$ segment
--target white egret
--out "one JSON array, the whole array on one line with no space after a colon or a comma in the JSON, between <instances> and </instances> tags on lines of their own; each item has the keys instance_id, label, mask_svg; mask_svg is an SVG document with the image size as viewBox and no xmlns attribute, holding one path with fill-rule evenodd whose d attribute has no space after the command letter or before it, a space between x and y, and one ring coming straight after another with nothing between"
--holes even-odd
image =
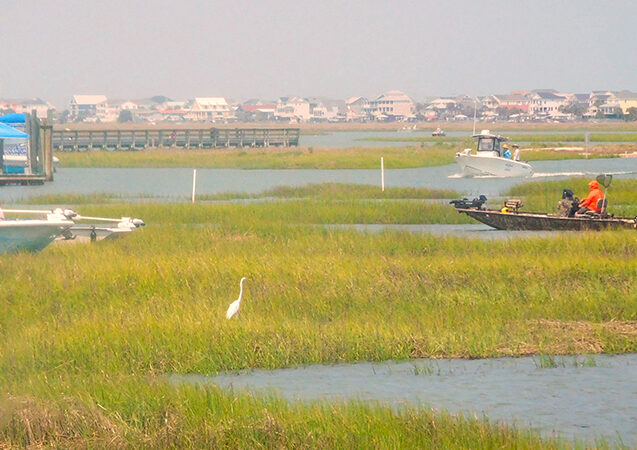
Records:
<instances>
[{"instance_id":1,"label":"white egret","mask_svg":"<svg viewBox=\"0 0 637 450\"><path fill-rule=\"evenodd\" d=\"M226 316L227 319L231 319L234 315L238 313L243 292L243 282L247 279L246 277L242 277L240 281L240 293L238 299L231 303L227 311Z\"/></svg>"}]
</instances>

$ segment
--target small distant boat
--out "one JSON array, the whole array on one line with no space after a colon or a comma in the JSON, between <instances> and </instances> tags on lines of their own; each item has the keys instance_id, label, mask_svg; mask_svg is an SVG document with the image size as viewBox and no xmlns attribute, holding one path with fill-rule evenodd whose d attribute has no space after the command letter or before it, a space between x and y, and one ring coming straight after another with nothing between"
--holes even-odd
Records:
<instances>
[{"instance_id":1,"label":"small distant boat","mask_svg":"<svg viewBox=\"0 0 637 450\"><path fill-rule=\"evenodd\" d=\"M438 127L437 129L432 132L432 136L435 137L441 137L446 136L446 132L440 128Z\"/></svg>"},{"instance_id":2,"label":"small distant boat","mask_svg":"<svg viewBox=\"0 0 637 450\"><path fill-rule=\"evenodd\" d=\"M461 167L463 175L468 177L477 176L508 177L527 177L533 175L533 169L531 165L525 162L519 161L519 150L516 150L515 154L512 158L509 152L507 157L506 155L508 150L502 144L509 139L499 135L492 134L487 130L483 130L480 134L473 135L477 140L477 150L475 154L469 148L457 153L455 157L456 161Z\"/></svg>"}]
</instances>

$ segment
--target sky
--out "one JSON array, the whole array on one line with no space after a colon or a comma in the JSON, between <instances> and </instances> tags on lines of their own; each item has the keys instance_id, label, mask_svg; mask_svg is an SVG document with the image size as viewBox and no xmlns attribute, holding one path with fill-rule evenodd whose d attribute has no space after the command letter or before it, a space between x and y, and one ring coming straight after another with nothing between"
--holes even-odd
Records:
<instances>
[{"instance_id":1,"label":"sky","mask_svg":"<svg viewBox=\"0 0 637 450\"><path fill-rule=\"evenodd\" d=\"M137 99L161 94L176 100L218 95L238 102L257 97L266 100L292 95L346 99L353 96L373 97L395 88L422 102L426 97L464 94L475 96L509 92L513 90L551 88L566 92L587 93L593 90L637 90L637 2L620 0L446 1L362 1L134 0L0 0L0 38L3 44L0 65L0 98L40 97L66 109L73 94L104 94L113 99Z\"/></svg>"}]
</instances>

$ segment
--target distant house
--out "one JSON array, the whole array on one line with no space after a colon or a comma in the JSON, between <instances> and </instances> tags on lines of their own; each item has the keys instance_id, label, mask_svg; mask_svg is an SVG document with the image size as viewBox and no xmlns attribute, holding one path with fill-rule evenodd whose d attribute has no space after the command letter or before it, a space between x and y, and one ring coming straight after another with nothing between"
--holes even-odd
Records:
<instances>
[{"instance_id":1,"label":"distant house","mask_svg":"<svg viewBox=\"0 0 637 450\"><path fill-rule=\"evenodd\" d=\"M615 93L615 98L618 105L622 110L623 114L628 114L628 109L633 108L637 108L637 94L630 91L621 91Z\"/></svg>"},{"instance_id":2,"label":"distant house","mask_svg":"<svg viewBox=\"0 0 637 450\"><path fill-rule=\"evenodd\" d=\"M17 113L31 113L36 110L37 117L46 118L49 110L55 110L55 107L50 103L39 98L32 98L30 99L6 99L0 100L0 110L4 110L8 111L11 110Z\"/></svg>"},{"instance_id":3,"label":"distant house","mask_svg":"<svg viewBox=\"0 0 637 450\"><path fill-rule=\"evenodd\" d=\"M185 117L190 120L205 121L226 121L233 120L235 117L234 112L224 97L199 97L195 98L188 112Z\"/></svg>"},{"instance_id":4,"label":"distant house","mask_svg":"<svg viewBox=\"0 0 637 450\"><path fill-rule=\"evenodd\" d=\"M402 92L397 90L392 90L379 96L375 99L371 101L366 109L367 113L377 120L384 120L388 119L399 120L403 120L414 117L415 103L412 99Z\"/></svg>"},{"instance_id":5,"label":"distant house","mask_svg":"<svg viewBox=\"0 0 637 450\"><path fill-rule=\"evenodd\" d=\"M356 121L363 120L366 116L365 109L369 107L369 101L364 97L356 96L358 97L351 97L345 101L346 113L346 120L351 121Z\"/></svg>"},{"instance_id":6,"label":"distant house","mask_svg":"<svg viewBox=\"0 0 637 450\"><path fill-rule=\"evenodd\" d=\"M291 97L281 97L277 102L275 113L275 120L294 122L304 122L310 120L311 116L311 105L308 99L303 98L296 96Z\"/></svg>"},{"instance_id":7,"label":"distant house","mask_svg":"<svg viewBox=\"0 0 637 450\"><path fill-rule=\"evenodd\" d=\"M534 91L526 95L528 96L529 102L529 112L535 116L548 116L557 114L561 106L568 104L567 100L565 95L559 95L551 91Z\"/></svg>"},{"instance_id":8,"label":"distant house","mask_svg":"<svg viewBox=\"0 0 637 450\"><path fill-rule=\"evenodd\" d=\"M96 118L100 115L104 116L108 107L106 95L73 95L70 105L71 118L75 119Z\"/></svg>"},{"instance_id":9,"label":"distant house","mask_svg":"<svg viewBox=\"0 0 637 450\"><path fill-rule=\"evenodd\" d=\"M253 99L239 105L237 112L240 120L249 121L264 121L273 120L276 108L276 104L272 103L266 103Z\"/></svg>"},{"instance_id":10,"label":"distant house","mask_svg":"<svg viewBox=\"0 0 637 450\"><path fill-rule=\"evenodd\" d=\"M518 109L525 112L529 110L530 104L530 99L524 95L520 94L515 94L496 94L488 97L488 101L487 99L489 109L495 109L499 108L508 109Z\"/></svg>"}]
</instances>

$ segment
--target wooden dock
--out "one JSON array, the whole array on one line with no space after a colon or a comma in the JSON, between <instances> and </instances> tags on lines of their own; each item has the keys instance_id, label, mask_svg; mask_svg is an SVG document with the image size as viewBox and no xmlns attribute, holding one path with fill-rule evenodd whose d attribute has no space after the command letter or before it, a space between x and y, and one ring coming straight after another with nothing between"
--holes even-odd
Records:
<instances>
[{"instance_id":1,"label":"wooden dock","mask_svg":"<svg viewBox=\"0 0 637 450\"><path fill-rule=\"evenodd\" d=\"M4 173L4 165L0 164L1 168L0 173L0 185L25 185L42 184L47 181L53 181L53 161L52 157L53 151L52 143L53 127L47 119L38 119L36 112L34 110L31 114L26 114L25 123L25 131L29 136L27 146L27 158L29 162L28 167L24 173ZM3 161L4 157L3 147L0 145L0 163ZM3 143L1 139L0 144Z\"/></svg>"},{"instance_id":2,"label":"wooden dock","mask_svg":"<svg viewBox=\"0 0 637 450\"><path fill-rule=\"evenodd\" d=\"M52 144L55 151L64 152L99 150L140 150L150 148L178 148L187 149L245 147L297 146L299 141L300 128L198 128L188 129L184 128L166 129L151 128L145 129L106 129L66 130L57 128L53 130Z\"/></svg>"}]
</instances>

